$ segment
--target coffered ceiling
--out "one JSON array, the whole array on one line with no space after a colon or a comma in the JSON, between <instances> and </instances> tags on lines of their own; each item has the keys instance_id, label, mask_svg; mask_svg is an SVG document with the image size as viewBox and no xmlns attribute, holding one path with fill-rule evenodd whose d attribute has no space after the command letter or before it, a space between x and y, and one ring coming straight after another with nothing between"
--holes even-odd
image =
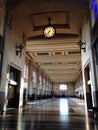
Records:
<instances>
[{"instance_id":1,"label":"coffered ceiling","mask_svg":"<svg viewBox=\"0 0 98 130\"><path fill-rule=\"evenodd\" d=\"M81 38L81 33L80 35L82 25L83 17L87 9L87 4L88 4L86 0L16 0L14 4L15 4L13 11L14 12L12 13L17 15L12 18L14 18L21 31L25 33L26 37L26 52L33 60L49 77L53 82L61 82L59 83L68 82L74 82L77 78L79 75L81 71L81 58L80 49L77 43ZM56 31L56 35L50 39L45 38L43 34L43 30L44 28L48 23L48 18L51 18L51 24L55 27Z\"/></svg>"}]
</instances>

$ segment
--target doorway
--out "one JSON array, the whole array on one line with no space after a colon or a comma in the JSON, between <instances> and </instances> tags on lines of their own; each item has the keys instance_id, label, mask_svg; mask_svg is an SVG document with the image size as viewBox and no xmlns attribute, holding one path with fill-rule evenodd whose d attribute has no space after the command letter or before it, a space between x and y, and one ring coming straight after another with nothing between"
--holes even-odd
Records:
<instances>
[{"instance_id":1,"label":"doorway","mask_svg":"<svg viewBox=\"0 0 98 130\"><path fill-rule=\"evenodd\" d=\"M20 87L20 74L21 74L20 70L17 69L11 66L10 65L10 69L9 73L10 77L8 87L8 107L11 108L15 108L19 106L19 99L20 93L19 95Z\"/></svg>"},{"instance_id":2,"label":"doorway","mask_svg":"<svg viewBox=\"0 0 98 130\"><path fill-rule=\"evenodd\" d=\"M85 77L85 83L86 89L85 87L86 91L86 97L87 107L88 109L92 108L92 94L90 93L92 93L91 89L90 76L90 70L89 65L87 65L84 71Z\"/></svg>"}]
</instances>

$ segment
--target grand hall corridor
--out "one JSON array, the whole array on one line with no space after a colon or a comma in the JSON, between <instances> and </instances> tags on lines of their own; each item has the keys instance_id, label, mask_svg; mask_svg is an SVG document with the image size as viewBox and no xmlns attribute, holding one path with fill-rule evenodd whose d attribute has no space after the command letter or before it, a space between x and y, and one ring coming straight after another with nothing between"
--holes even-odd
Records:
<instances>
[{"instance_id":1,"label":"grand hall corridor","mask_svg":"<svg viewBox=\"0 0 98 130\"><path fill-rule=\"evenodd\" d=\"M84 100L72 98L52 98L54 99L49 99L32 102L29 102L26 106L16 109L11 109L7 110L7 112L0 115L0 130L98 130L98 121L91 117L86 115L85 113Z\"/></svg>"}]
</instances>

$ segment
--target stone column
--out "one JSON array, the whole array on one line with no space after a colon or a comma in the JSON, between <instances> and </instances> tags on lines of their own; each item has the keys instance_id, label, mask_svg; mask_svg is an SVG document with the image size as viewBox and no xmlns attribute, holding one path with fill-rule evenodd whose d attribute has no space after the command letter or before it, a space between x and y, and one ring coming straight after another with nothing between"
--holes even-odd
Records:
<instances>
[{"instance_id":1,"label":"stone column","mask_svg":"<svg viewBox=\"0 0 98 130\"><path fill-rule=\"evenodd\" d=\"M1 113L6 110L7 101L6 103L7 99L7 86L8 82L3 82L2 78L3 79L4 79L5 81L6 77L8 80L8 78L9 77L5 76L5 80L4 77L2 75L3 71L2 73L2 66L3 54L4 48L4 44L3 40L4 42L5 30L5 23L6 19L5 21L6 10L6 6L5 8L6 2L4 0L0 0L0 58L1 56L0 62L1 66L0 75L0 111Z\"/></svg>"},{"instance_id":2,"label":"stone column","mask_svg":"<svg viewBox=\"0 0 98 130\"><path fill-rule=\"evenodd\" d=\"M41 90L42 88L41 94L43 99L44 94L43 91L44 86L43 81L43 72L41 76L42 76L42 87Z\"/></svg>"},{"instance_id":3,"label":"stone column","mask_svg":"<svg viewBox=\"0 0 98 130\"><path fill-rule=\"evenodd\" d=\"M39 70L37 69L36 73L37 77L36 84L36 98L38 99L39 92L38 88L39 90L38 86L39 88Z\"/></svg>"},{"instance_id":4,"label":"stone column","mask_svg":"<svg viewBox=\"0 0 98 130\"><path fill-rule=\"evenodd\" d=\"M28 95L31 100L32 98L32 63L33 62L29 61L29 69L28 82Z\"/></svg>"}]
</instances>

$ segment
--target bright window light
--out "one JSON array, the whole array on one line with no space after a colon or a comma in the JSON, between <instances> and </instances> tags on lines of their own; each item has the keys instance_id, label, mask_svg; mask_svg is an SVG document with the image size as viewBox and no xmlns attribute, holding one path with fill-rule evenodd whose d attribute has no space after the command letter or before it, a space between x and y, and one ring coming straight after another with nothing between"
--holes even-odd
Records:
<instances>
[{"instance_id":1,"label":"bright window light","mask_svg":"<svg viewBox=\"0 0 98 130\"><path fill-rule=\"evenodd\" d=\"M67 85L65 84L61 84L60 86L60 90L67 90Z\"/></svg>"}]
</instances>

